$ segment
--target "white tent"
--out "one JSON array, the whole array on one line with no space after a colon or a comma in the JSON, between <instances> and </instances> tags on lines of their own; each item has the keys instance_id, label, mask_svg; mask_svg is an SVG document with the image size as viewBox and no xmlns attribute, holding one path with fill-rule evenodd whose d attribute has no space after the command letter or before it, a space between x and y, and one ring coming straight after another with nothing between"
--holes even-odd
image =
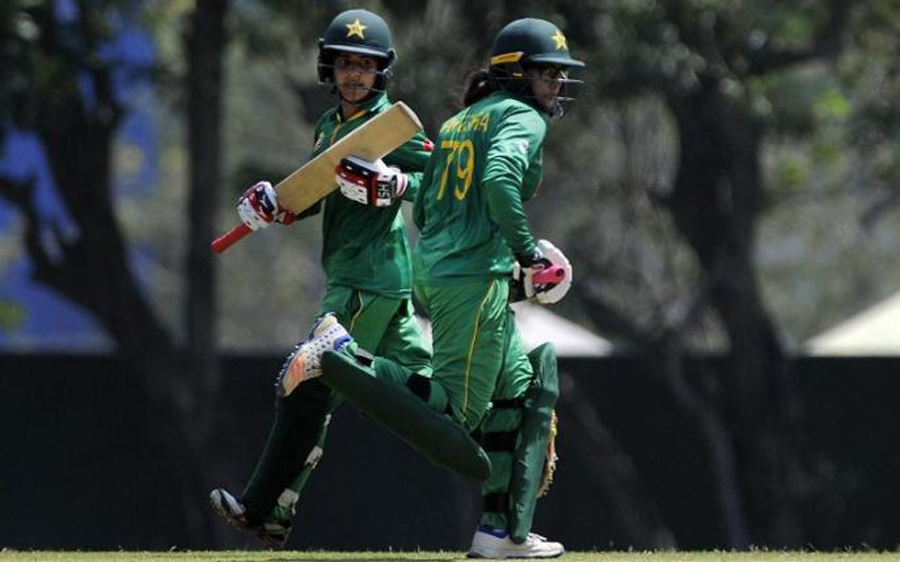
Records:
<instances>
[{"instance_id":1,"label":"white tent","mask_svg":"<svg viewBox=\"0 0 900 562\"><path fill-rule=\"evenodd\" d=\"M552 342L555 346L557 355L561 357L571 356L590 357L606 356L612 353L612 345L609 341L574 323L551 312L544 306L521 302L511 305L516 312L517 324L521 333L526 352L545 342ZM419 318L429 340L431 336L431 327L428 319Z\"/></svg>"},{"instance_id":2,"label":"white tent","mask_svg":"<svg viewBox=\"0 0 900 562\"><path fill-rule=\"evenodd\" d=\"M900 291L895 294L806 342L804 346L809 355L830 356L891 356L900 355Z\"/></svg>"}]
</instances>

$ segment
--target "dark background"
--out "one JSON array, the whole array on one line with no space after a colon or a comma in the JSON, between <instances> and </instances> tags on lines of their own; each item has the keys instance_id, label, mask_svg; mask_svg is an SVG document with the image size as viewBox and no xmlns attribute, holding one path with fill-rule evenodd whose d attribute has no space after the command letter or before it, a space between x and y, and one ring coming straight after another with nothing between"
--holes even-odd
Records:
<instances>
[{"instance_id":1,"label":"dark background","mask_svg":"<svg viewBox=\"0 0 900 562\"><path fill-rule=\"evenodd\" d=\"M0 354L0 423L5 429L0 446L0 547L64 549L159 549L180 546L184 532L170 515L177 506L154 433L157 422L130 380L124 363L108 356ZM610 514L607 498L591 472L590 447L582 446L589 436L572 421L572 392L590 399L602 418L603 426L634 461L631 471L647 497L653 497L660 516L683 549L715 548L724 545L714 508L706 451L688 422L673 409L663 387L629 358L560 359L563 395L560 405L559 471L549 495L539 502L534 530L561 541L571 550L628 548L619 523ZM900 540L900 527L895 508L900 501L897 397L900 393L900 360L809 358L792 361L792 378L802 405L797 408L805 457L822 490L810 490L806 504L809 548L893 548ZM479 493L476 484L437 468L345 405L337 410L325 455L301 500L288 548L361 549L464 549L477 521ZM223 363L225 388L220 403L215 445L231 459L223 486L240 492L264 443L273 412L272 376L281 361L278 357L227 357Z\"/></svg>"}]
</instances>

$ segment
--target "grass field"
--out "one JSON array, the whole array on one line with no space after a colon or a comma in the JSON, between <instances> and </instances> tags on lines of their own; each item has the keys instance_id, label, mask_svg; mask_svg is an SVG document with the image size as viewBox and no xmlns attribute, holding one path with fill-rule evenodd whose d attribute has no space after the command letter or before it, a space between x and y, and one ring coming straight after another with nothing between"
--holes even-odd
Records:
<instances>
[{"instance_id":1,"label":"grass field","mask_svg":"<svg viewBox=\"0 0 900 562\"><path fill-rule=\"evenodd\" d=\"M261 551L150 552L50 552L46 551L14 552L3 550L0 554L0 562L136 562L140 561L161 562L276 562L365 561L374 560L387 561L420 562L466 560L465 553L457 552L349 552ZM900 553L860 553L854 552L824 553L755 551L746 552L571 552L560 558L561 562L793 562L879 562L891 560L900 560Z\"/></svg>"}]
</instances>

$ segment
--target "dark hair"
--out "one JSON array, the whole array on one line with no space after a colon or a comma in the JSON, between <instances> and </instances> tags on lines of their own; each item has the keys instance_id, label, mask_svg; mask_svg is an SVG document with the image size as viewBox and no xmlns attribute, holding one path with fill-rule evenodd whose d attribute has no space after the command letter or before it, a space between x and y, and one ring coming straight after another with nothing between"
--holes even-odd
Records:
<instances>
[{"instance_id":1,"label":"dark hair","mask_svg":"<svg viewBox=\"0 0 900 562\"><path fill-rule=\"evenodd\" d=\"M462 98L464 108L470 106L489 95L497 89L496 83L491 78L488 68L480 68L469 73L467 81L467 86Z\"/></svg>"}]
</instances>

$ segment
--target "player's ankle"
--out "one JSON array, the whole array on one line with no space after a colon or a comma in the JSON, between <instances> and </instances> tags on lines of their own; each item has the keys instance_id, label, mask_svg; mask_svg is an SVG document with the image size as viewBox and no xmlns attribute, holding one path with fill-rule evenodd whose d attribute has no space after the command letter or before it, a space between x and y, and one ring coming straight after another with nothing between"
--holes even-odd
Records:
<instances>
[{"instance_id":1,"label":"player's ankle","mask_svg":"<svg viewBox=\"0 0 900 562\"><path fill-rule=\"evenodd\" d=\"M480 524L477 529L478 531L489 534L495 537L499 538L503 538L507 537L509 533L505 528L499 528L484 524Z\"/></svg>"}]
</instances>

